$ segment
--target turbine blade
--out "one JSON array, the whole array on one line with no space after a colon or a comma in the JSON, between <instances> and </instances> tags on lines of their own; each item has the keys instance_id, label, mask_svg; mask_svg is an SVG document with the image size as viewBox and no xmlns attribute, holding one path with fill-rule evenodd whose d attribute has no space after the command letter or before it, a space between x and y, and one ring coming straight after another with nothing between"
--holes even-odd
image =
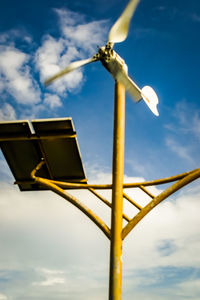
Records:
<instances>
[{"instance_id":1,"label":"turbine blade","mask_svg":"<svg viewBox=\"0 0 200 300\"><path fill-rule=\"evenodd\" d=\"M125 9L121 15L112 27L109 33L108 42L113 43L118 43L123 41L127 38L129 27L130 22L133 14L136 8L139 1L140 0L130 0L128 4Z\"/></svg>"},{"instance_id":2,"label":"turbine blade","mask_svg":"<svg viewBox=\"0 0 200 300\"><path fill-rule=\"evenodd\" d=\"M127 92L128 92L135 102L139 102L142 98L141 90L133 81L126 73L122 71L122 72L119 71L115 77L115 79L119 81L119 82L123 84Z\"/></svg>"},{"instance_id":3,"label":"turbine blade","mask_svg":"<svg viewBox=\"0 0 200 300\"><path fill-rule=\"evenodd\" d=\"M53 76L47 79L44 83L46 86L50 84L55 80L64 75L68 74L68 73L73 71L78 68L82 67L82 66L96 61L100 59L94 55L92 58L82 60L73 62L64 69Z\"/></svg>"}]
</instances>

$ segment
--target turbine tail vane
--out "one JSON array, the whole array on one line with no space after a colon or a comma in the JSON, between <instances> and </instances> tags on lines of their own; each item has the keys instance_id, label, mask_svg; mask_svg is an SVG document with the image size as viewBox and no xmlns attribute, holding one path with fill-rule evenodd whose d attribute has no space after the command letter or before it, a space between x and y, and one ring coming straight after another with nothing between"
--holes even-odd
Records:
<instances>
[{"instance_id":1,"label":"turbine tail vane","mask_svg":"<svg viewBox=\"0 0 200 300\"><path fill-rule=\"evenodd\" d=\"M159 116L159 113L157 109L157 105L159 101L158 102L158 98L154 90L149 86L144 86L146 87L143 87L141 91L142 93L142 97L145 102L152 112L157 116Z\"/></svg>"},{"instance_id":2,"label":"turbine tail vane","mask_svg":"<svg viewBox=\"0 0 200 300\"><path fill-rule=\"evenodd\" d=\"M116 80L123 84L126 90L135 102L138 102L143 99L144 101L150 109L154 114L154 115L159 116L159 113L157 109L158 99L158 98L155 92L150 86L146 86L141 89L136 85L136 84L126 73L119 71L115 77Z\"/></svg>"}]
</instances>

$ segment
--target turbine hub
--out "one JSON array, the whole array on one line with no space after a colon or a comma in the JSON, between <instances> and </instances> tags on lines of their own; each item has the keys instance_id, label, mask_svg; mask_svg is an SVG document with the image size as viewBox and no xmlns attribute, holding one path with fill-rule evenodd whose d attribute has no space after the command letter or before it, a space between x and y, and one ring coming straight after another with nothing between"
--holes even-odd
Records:
<instances>
[{"instance_id":1,"label":"turbine hub","mask_svg":"<svg viewBox=\"0 0 200 300\"><path fill-rule=\"evenodd\" d=\"M99 58L104 67L112 74L114 79L119 70L120 71L125 72L127 75L128 70L127 65L126 65L124 60L112 49L112 44L110 43L109 42L106 46L100 47L98 52Z\"/></svg>"}]
</instances>

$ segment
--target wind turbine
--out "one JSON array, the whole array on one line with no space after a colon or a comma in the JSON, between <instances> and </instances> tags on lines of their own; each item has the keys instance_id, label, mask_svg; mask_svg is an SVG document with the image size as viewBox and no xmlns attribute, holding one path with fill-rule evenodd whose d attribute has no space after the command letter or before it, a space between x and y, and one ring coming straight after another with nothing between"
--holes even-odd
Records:
<instances>
[{"instance_id":1,"label":"wind turbine","mask_svg":"<svg viewBox=\"0 0 200 300\"><path fill-rule=\"evenodd\" d=\"M153 113L157 116L159 115L157 108L158 98L154 90L149 86L145 86L141 89L137 86L135 82L128 76L128 70L127 66L122 58L113 50L114 44L122 42L127 38L128 34L130 21L139 1L140 0L130 0L128 4L121 15L112 27L110 31L108 36L108 40L105 46L99 48L98 53L94 55L90 58L73 62L64 69L53 76L49 78L45 81L45 85L49 85L55 80L62 76L67 74L87 64L92 63L97 61L101 61L102 65L110 72L114 79L122 84L135 102L139 102L142 98Z\"/></svg>"}]
</instances>

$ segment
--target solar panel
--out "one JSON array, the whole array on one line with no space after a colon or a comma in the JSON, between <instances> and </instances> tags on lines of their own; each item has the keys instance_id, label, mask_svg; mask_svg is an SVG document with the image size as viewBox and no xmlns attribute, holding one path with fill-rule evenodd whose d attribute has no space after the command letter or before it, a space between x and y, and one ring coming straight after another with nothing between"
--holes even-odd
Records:
<instances>
[{"instance_id":1,"label":"solar panel","mask_svg":"<svg viewBox=\"0 0 200 300\"><path fill-rule=\"evenodd\" d=\"M58 180L69 182L86 182L85 174L81 159L80 153L72 120L71 118L61 118L59 119L55 119L33 120L31 125L28 120L9 122L0 122L0 146L10 168L21 191L36 190L42 190L46 188L34 182L31 178L30 173L44 157L45 163L39 171L38 170L37 176L49 179Z\"/></svg>"}]
</instances>

